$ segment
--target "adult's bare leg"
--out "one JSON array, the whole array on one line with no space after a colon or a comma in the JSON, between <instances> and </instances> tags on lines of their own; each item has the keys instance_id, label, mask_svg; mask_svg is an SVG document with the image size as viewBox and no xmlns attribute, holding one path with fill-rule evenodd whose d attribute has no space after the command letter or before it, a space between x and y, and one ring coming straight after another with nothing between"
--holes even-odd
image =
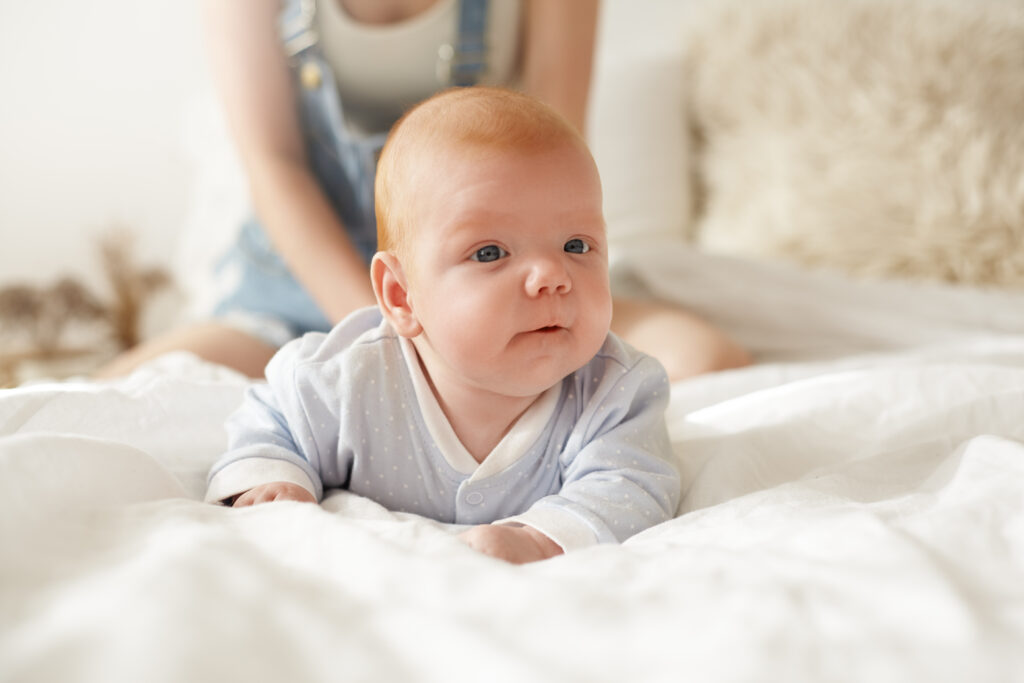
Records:
<instances>
[{"instance_id":1,"label":"adult's bare leg","mask_svg":"<svg viewBox=\"0 0 1024 683\"><path fill-rule=\"evenodd\" d=\"M656 301L616 298L613 303L612 331L637 349L655 357L664 365L671 381L676 381L704 373L746 366L753 362L750 354L716 327L679 307Z\"/></svg>"},{"instance_id":2,"label":"adult's bare leg","mask_svg":"<svg viewBox=\"0 0 1024 683\"><path fill-rule=\"evenodd\" d=\"M122 353L93 374L97 379L107 379L126 375L143 363L171 351L189 351L210 362L224 365L254 378L263 378L265 366L277 349L242 331L219 323L211 322L176 329L147 341Z\"/></svg>"}]
</instances>

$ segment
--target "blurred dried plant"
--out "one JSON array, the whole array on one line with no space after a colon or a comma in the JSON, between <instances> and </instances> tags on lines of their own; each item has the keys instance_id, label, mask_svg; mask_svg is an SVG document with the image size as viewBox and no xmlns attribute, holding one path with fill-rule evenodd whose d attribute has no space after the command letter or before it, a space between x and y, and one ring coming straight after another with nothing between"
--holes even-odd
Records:
<instances>
[{"instance_id":1,"label":"blurred dried plant","mask_svg":"<svg viewBox=\"0 0 1024 683\"><path fill-rule=\"evenodd\" d=\"M171 281L167 272L160 268L136 266L133 262L133 242L128 234L127 241L115 234L103 239L99 245L103 269L113 293L113 299L106 311L113 335L121 349L131 348L140 341L140 322L146 302L159 290L169 285Z\"/></svg>"},{"instance_id":2,"label":"blurred dried plant","mask_svg":"<svg viewBox=\"0 0 1024 683\"><path fill-rule=\"evenodd\" d=\"M49 287L16 283L0 289L0 380L0 387L16 384L18 366L34 361L51 361L108 353L113 342L114 351L131 347L140 342L140 325L146 305L154 294L171 284L171 278L163 268L137 266L134 256L134 240L130 232L122 228L110 231L100 238L98 249L103 272L112 295L104 302L76 278L63 277ZM91 344L73 346L68 338L70 328L81 329L82 325L98 327L99 336L93 335Z\"/></svg>"},{"instance_id":3,"label":"blurred dried plant","mask_svg":"<svg viewBox=\"0 0 1024 683\"><path fill-rule=\"evenodd\" d=\"M103 319L106 315L106 308L78 281L66 277L49 287L36 287L19 284L0 290L0 319L8 333L21 331L27 334L30 347L45 355L57 352L65 325L75 321L91 321Z\"/></svg>"}]
</instances>

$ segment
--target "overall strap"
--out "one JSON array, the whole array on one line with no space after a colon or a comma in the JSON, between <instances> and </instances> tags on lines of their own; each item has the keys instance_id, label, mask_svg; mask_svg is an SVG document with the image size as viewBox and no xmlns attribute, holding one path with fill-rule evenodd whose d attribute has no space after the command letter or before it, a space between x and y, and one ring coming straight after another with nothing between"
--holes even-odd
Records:
<instances>
[{"instance_id":1,"label":"overall strap","mask_svg":"<svg viewBox=\"0 0 1024 683\"><path fill-rule=\"evenodd\" d=\"M287 56L294 59L316 45L319 38L314 27L316 8L316 0L284 0L283 5L279 18L279 26L282 40Z\"/></svg>"},{"instance_id":2,"label":"overall strap","mask_svg":"<svg viewBox=\"0 0 1024 683\"><path fill-rule=\"evenodd\" d=\"M295 74L305 137L314 167L317 161L338 168L345 180L331 179L332 191L329 195L347 195L347 199L339 199L337 207L344 217L349 230L369 229L374 223L373 181L377 156L387 136L383 132L368 136L356 135L347 126L343 106L332 71L322 53L315 22L317 9L315 0L284 0L279 25L283 47ZM317 172L322 183L324 178Z\"/></svg>"},{"instance_id":3,"label":"overall strap","mask_svg":"<svg viewBox=\"0 0 1024 683\"><path fill-rule=\"evenodd\" d=\"M438 79L443 84L455 86L468 86L476 84L486 73L488 66L487 28L489 9L489 0L459 0L458 34L454 44L445 44L440 47L438 53Z\"/></svg>"}]
</instances>

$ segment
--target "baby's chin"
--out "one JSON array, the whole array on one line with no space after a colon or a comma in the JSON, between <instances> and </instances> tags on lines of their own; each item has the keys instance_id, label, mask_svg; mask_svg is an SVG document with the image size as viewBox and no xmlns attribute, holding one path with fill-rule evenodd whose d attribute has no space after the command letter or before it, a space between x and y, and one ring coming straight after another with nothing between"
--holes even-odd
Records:
<instances>
[{"instance_id":1,"label":"baby's chin","mask_svg":"<svg viewBox=\"0 0 1024 683\"><path fill-rule=\"evenodd\" d=\"M528 353L514 352L505 357L505 363L497 362L491 363L486 370L476 375L473 384L490 392L508 397L528 398L540 395L586 365L600 349L603 337L600 342L583 346L579 344L557 344L546 352L536 353L533 348ZM478 366L475 370L484 370Z\"/></svg>"},{"instance_id":2,"label":"baby's chin","mask_svg":"<svg viewBox=\"0 0 1024 683\"><path fill-rule=\"evenodd\" d=\"M488 389L494 393L509 397L524 398L537 397L549 389L561 383L564 378L572 374L578 367L565 370L556 370L549 372L542 372L520 373L514 377L508 377L485 383Z\"/></svg>"}]
</instances>

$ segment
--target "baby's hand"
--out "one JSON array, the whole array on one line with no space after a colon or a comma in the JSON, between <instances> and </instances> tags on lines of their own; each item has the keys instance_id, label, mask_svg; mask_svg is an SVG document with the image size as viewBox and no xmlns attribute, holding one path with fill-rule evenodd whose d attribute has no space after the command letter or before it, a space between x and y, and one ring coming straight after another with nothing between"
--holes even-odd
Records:
<instances>
[{"instance_id":1,"label":"baby's hand","mask_svg":"<svg viewBox=\"0 0 1024 683\"><path fill-rule=\"evenodd\" d=\"M261 503L277 501L292 501L317 503L315 497L307 490L296 484L285 482L273 482L257 486L237 496L232 504L233 507L243 507Z\"/></svg>"},{"instance_id":2,"label":"baby's hand","mask_svg":"<svg viewBox=\"0 0 1024 683\"><path fill-rule=\"evenodd\" d=\"M499 525L490 524L476 526L460 534L459 538L471 548L487 555L513 563L519 564L547 559L563 553L563 549L547 536L531 527L520 525Z\"/></svg>"}]
</instances>

